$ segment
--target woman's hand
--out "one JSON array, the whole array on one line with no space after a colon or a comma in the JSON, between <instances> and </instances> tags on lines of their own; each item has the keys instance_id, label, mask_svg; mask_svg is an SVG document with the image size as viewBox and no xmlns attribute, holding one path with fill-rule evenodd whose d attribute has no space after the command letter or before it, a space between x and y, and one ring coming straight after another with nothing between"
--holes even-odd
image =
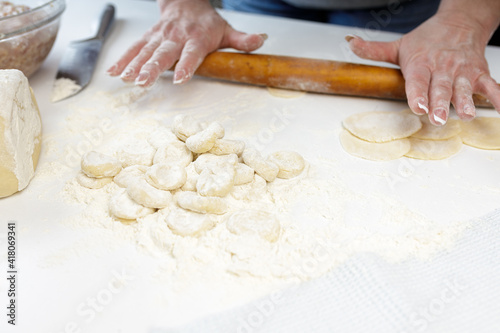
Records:
<instances>
[{"instance_id":1,"label":"woman's hand","mask_svg":"<svg viewBox=\"0 0 500 333\"><path fill-rule=\"evenodd\" d=\"M464 120L472 120L475 116L475 108L472 98L472 94L477 93L487 98L500 113L500 87L490 75L487 62L484 55L485 48L492 32L498 24L498 11L494 13L497 17L496 23L486 24L489 20L483 16L475 19L471 12L464 14L444 6L437 14L412 31L394 42L371 42L365 41L358 37L348 37L349 43L354 53L363 58L374 60L389 62L400 66L406 82L406 92L409 105L414 113L419 114L428 113L431 123L438 125L444 125L448 119L450 102L453 104L459 117ZM475 7L481 4L469 2ZM492 7L486 10L494 11Z\"/></svg>"},{"instance_id":2,"label":"woman's hand","mask_svg":"<svg viewBox=\"0 0 500 333\"><path fill-rule=\"evenodd\" d=\"M192 76L207 54L221 48L228 47L247 52L253 51L261 46L266 38L266 35L247 34L234 30L215 10L210 4L208 0L159 0L161 16L160 21L145 33L143 37L131 46L119 60L106 72L112 76L121 75L122 80L126 82L133 82L137 85L147 87L155 83L160 74L171 67L177 62L174 73L174 83L179 84L187 82Z\"/></svg>"}]
</instances>

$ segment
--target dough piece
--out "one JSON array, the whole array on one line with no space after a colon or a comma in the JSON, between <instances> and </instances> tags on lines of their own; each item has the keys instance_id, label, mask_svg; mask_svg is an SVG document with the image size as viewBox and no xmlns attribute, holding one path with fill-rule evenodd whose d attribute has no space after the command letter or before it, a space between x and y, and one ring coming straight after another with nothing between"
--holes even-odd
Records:
<instances>
[{"instance_id":1,"label":"dough piece","mask_svg":"<svg viewBox=\"0 0 500 333\"><path fill-rule=\"evenodd\" d=\"M238 140L220 139L216 139L214 145L208 152L212 154L219 155L224 155L235 154L239 156L241 155L245 148L245 142Z\"/></svg>"},{"instance_id":2,"label":"dough piece","mask_svg":"<svg viewBox=\"0 0 500 333\"><path fill-rule=\"evenodd\" d=\"M186 181L184 184L181 188L182 191L196 191L196 186L199 176L198 172L196 172L194 165L194 163L192 163L187 167L185 168L187 176Z\"/></svg>"},{"instance_id":3,"label":"dough piece","mask_svg":"<svg viewBox=\"0 0 500 333\"><path fill-rule=\"evenodd\" d=\"M411 137L419 139L436 140L443 140L451 138L458 135L462 130L461 125L461 121L456 119L449 119L445 125L441 126L436 126L430 123L429 119L427 115L424 115L419 117L422 124L422 128L417 132L411 135Z\"/></svg>"},{"instance_id":4,"label":"dough piece","mask_svg":"<svg viewBox=\"0 0 500 333\"><path fill-rule=\"evenodd\" d=\"M125 168L117 175L113 179L116 184L121 187L125 188L129 186L130 182L142 178L147 170L149 168L143 165L134 165Z\"/></svg>"},{"instance_id":5,"label":"dough piece","mask_svg":"<svg viewBox=\"0 0 500 333\"><path fill-rule=\"evenodd\" d=\"M301 97L307 93L303 91L301 91L284 89L269 87L267 87L269 94L275 97L290 99L295 98Z\"/></svg>"},{"instance_id":6,"label":"dough piece","mask_svg":"<svg viewBox=\"0 0 500 333\"><path fill-rule=\"evenodd\" d=\"M409 152L404 155L411 158L419 159L428 160L438 160L447 158L459 152L462 147L462 139L458 136L457 136L444 140L427 140L410 137L411 148Z\"/></svg>"},{"instance_id":7,"label":"dough piece","mask_svg":"<svg viewBox=\"0 0 500 333\"><path fill-rule=\"evenodd\" d=\"M0 198L9 196L26 188L35 174L41 147L42 124L37 102L27 79L21 71L12 69L13 70L0 70Z\"/></svg>"},{"instance_id":8,"label":"dough piece","mask_svg":"<svg viewBox=\"0 0 500 333\"><path fill-rule=\"evenodd\" d=\"M167 207L172 200L172 194L168 191L160 190L152 186L143 178L131 182L127 188L127 192L131 199L140 204L146 207L153 208L163 208Z\"/></svg>"},{"instance_id":9,"label":"dough piece","mask_svg":"<svg viewBox=\"0 0 500 333\"><path fill-rule=\"evenodd\" d=\"M134 165L140 165L151 166L153 163L153 159L157 150L146 141L142 140L136 140L138 141L129 142L122 146L120 150L115 153L115 156L119 159L122 164L123 168Z\"/></svg>"},{"instance_id":10,"label":"dough piece","mask_svg":"<svg viewBox=\"0 0 500 333\"><path fill-rule=\"evenodd\" d=\"M418 116L405 111L397 112L384 112L379 111L375 112L367 112L355 114L345 119L343 122L344 127L350 132L357 137L370 142L385 142L408 137L420 130L422 126L422 124Z\"/></svg>"},{"instance_id":11,"label":"dough piece","mask_svg":"<svg viewBox=\"0 0 500 333\"><path fill-rule=\"evenodd\" d=\"M185 210L180 208L175 208L169 212L165 219L166 223L173 233L182 236L191 236L193 237L201 235L204 232L212 228L215 224L210 215L206 214L202 214L190 211Z\"/></svg>"},{"instance_id":12,"label":"dough piece","mask_svg":"<svg viewBox=\"0 0 500 333\"><path fill-rule=\"evenodd\" d=\"M223 214L227 212L228 208L226 201L222 198L218 197L207 197L201 196L194 192L178 192L175 197L177 202L178 206L184 209L200 213Z\"/></svg>"},{"instance_id":13,"label":"dough piece","mask_svg":"<svg viewBox=\"0 0 500 333\"><path fill-rule=\"evenodd\" d=\"M83 155L81 162L81 169L87 176L95 178L113 177L119 173L122 169L122 165L120 161L113 157L108 155L103 154L99 152L94 151L90 151Z\"/></svg>"},{"instance_id":14,"label":"dough piece","mask_svg":"<svg viewBox=\"0 0 500 333\"><path fill-rule=\"evenodd\" d=\"M220 156L208 153L197 156L199 157L193 162L195 169L200 174L205 168L212 167L222 167L231 165L235 167L238 162L238 157L236 154L224 155L220 155Z\"/></svg>"},{"instance_id":15,"label":"dough piece","mask_svg":"<svg viewBox=\"0 0 500 333\"><path fill-rule=\"evenodd\" d=\"M128 220L135 220L153 213L157 210L145 207L139 204L132 200L125 189L119 189L111 198L109 202L109 210L112 215L118 218Z\"/></svg>"},{"instance_id":16,"label":"dough piece","mask_svg":"<svg viewBox=\"0 0 500 333\"><path fill-rule=\"evenodd\" d=\"M235 167L232 165L228 165L221 167L216 165L214 166L210 166L204 169L203 170L198 178L196 186L197 191L200 195L205 196L210 196L223 197L227 195L231 190L233 188L235 175Z\"/></svg>"},{"instance_id":17,"label":"dough piece","mask_svg":"<svg viewBox=\"0 0 500 333\"><path fill-rule=\"evenodd\" d=\"M114 178L110 177L98 178L89 177L82 171L80 171L77 176L76 179L79 184L84 187L91 189L99 189L112 182Z\"/></svg>"},{"instance_id":18,"label":"dough piece","mask_svg":"<svg viewBox=\"0 0 500 333\"><path fill-rule=\"evenodd\" d=\"M409 139L402 139L381 143L375 143L362 140L353 135L348 130L343 130L340 135L340 141L345 151L352 155L366 159L376 161L385 161L397 159L402 157L410 151L411 145Z\"/></svg>"},{"instance_id":19,"label":"dough piece","mask_svg":"<svg viewBox=\"0 0 500 333\"><path fill-rule=\"evenodd\" d=\"M243 163L238 163L235 168L234 186L235 185L241 185L249 183L253 181L255 172L252 168Z\"/></svg>"},{"instance_id":20,"label":"dough piece","mask_svg":"<svg viewBox=\"0 0 500 333\"><path fill-rule=\"evenodd\" d=\"M172 132L176 135L178 139L185 142L187 138L201 131L202 131L202 127L200 123L195 120L192 116L184 115L177 115L173 121Z\"/></svg>"},{"instance_id":21,"label":"dough piece","mask_svg":"<svg viewBox=\"0 0 500 333\"><path fill-rule=\"evenodd\" d=\"M186 145L188 149L195 153L199 154L207 152L214 146L216 139L220 139L224 137L224 129L220 123L216 122L212 122L207 128L202 131L195 134L186 139Z\"/></svg>"},{"instance_id":22,"label":"dough piece","mask_svg":"<svg viewBox=\"0 0 500 333\"><path fill-rule=\"evenodd\" d=\"M180 141L176 141L169 144L160 148L156 153L154 157L154 164L175 164L180 166L185 167L193 161L193 156L192 152L188 149L184 143Z\"/></svg>"},{"instance_id":23,"label":"dough piece","mask_svg":"<svg viewBox=\"0 0 500 333\"><path fill-rule=\"evenodd\" d=\"M156 149L159 149L172 143L173 142L179 142L179 140L173 132L169 129L165 127L162 127L156 130L149 136L148 141L149 144Z\"/></svg>"},{"instance_id":24,"label":"dough piece","mask_svg":"<svg viewBox=\"0 0 500 333\"><path fill-rule=\"evenodd\" d=\"M289 151L279 151L281 152L276 152L269 156L268 160L276 164L279 168L279 172L277 176L279 178L285 179L289 179L297 176L304 170L305 166L305 161L303 157L299 154L295 152Z\"/></svg>"},{"instance_id":25,"label":"dough piece","mask_svg":"<svg viewBox=\"0 0 500 333\"><path fill-rule=\"evenodd\" d=\"M488 117L478 117L471 121L462 123L462 128L463 130L460 135L464 144L474 147L482 149L495 150L500 149L500 118Z\"/></svg>"},{"instance_id":26,"label":"dough piece","mask_svg":"<svg viewBox=\"0 0 500 333\"><path fill-rule=\"evenodd\" d=\"M238 235L255 234L270 242L275 242L279 237L281 228L280 223L276 216L271 213L259 210L242 210L231 214L228 219L226 225L227 229L232 233Z\"/></svg>"},{"instance_id":27,"label":"dough piece","mask_svg":"<svg viewBox=\"0 0 500 333\"><path fill-rule=\"evenodd\" d=\"M147 182L158 189L167 191L174 190L178 189L182 187L186 181L187 175L185 167L173 164L168 164L162 163L160 164L156 164L149 168L145 175Z\"/></svg>"},{"instance_id":28,"label":"dough piece","mask_svg":"<svg viewBox=\"0 0 500 333\"><path fill-rule=\"evenodd\" d=\"M242 156L244 163L255 170L255 172L263 178L268 182L274 181L277 176L279 172L279 167L274 163L263 158L257 150L253 148L248 148L243 152Z\"/></svg>"}]
</instances>

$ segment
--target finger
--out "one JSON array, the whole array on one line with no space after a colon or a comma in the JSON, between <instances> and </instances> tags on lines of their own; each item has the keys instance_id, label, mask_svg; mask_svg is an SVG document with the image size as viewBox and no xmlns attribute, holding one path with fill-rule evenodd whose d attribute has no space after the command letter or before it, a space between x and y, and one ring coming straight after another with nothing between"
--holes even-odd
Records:
<instances>
[{"instance_id":1,"label":"finger","mask_svg":"<svg viewBox=\"0 0 500 333\"><path fill-rule=\"evenodd\" d=\"M178 60L182 50L182 45L179 43L171 41L165 41L157 48L151 57L142 67L134 83L139 86L148 87L154 84L160 75L162 73L174 65L175 61Z\"/></svg>"},{"instance_id":2,"label":"finger","mask_svg":"<svg viewBox=\"0 0 500 333\"><path fill-rule=\"evenodd\" d=\"M179 60L175 68L173 82L175 84L182 84L190 80L194 74L194 73L204 59L208 52L205 47L201 46L204 45L198 41L194 40L189 40L186 44L183 49Z\"/></svg>"},{"instance_id":3,"label":"finger","mask_svg":"<svg viewBox=\"0 0 500 333\"><path fill-rule=\"evenodd\" d=\"M138 55L140 51L147 43L143 38L132 45L118 61L107 70L107 74L112 76L116 76L120 75L129 63Z\"/></svg>"},{"instance_id":4,"label":"finger","mask_svg":"<svg viewBox=\"0 0 500 333\"><path fill-rule=\"evenodd\" d=\"M398 59L400 39L392 42L379 42L365 41L360 36L349 35L345 37L348 42L351 49L355 54L362 58L371 60L387 62L394 64L398 64Z\"/></svg>"},{"instance_id":5,"label":"finger","mask_svg":"<svg viewBox=\"0 0 500 333\"><path fill-rule=\"evenodd\" d=\"M474 103L472 97L472 86L470 82L467 78L463 77L459 77L455 79L453 86L452 104L454 105L456 112L460 119L465 120L472 120L475 116L475 108Z\"/></svg>"},{"instance_id":6,"label":"finger","mask_svg":"<svg viewBox=\"0 0 500 333\"><path fill-rule=\"evenodd\" d=\"M241 51L250 52L260 48L268 37L266 34L248 34L237 31L232 28L233 27L227 26L225 36L221 44L221 48L233 48Z\"/></svg>"},{"instance_id":7,"label":"finger","mask_svg":"<svg viewBox=\"0 0 500 333\"><path fill-rule=\"evenodd\" d=\"M483 74L476 82L476 87L475 91L487 98L498 112L500 113L500 87L497 83L493 78L487 74Z\"/></svg>"},{"instance_id":8,"label":"finger","mask_svg":"<svg viewBox=\"0 0 500 333\"><path fill-rule=\"evenodd\" d=\"M429 69L423 66L414 65L408 68L402 68L405 79L405 87L409 108L416 114L418 115L429 114L429 87L431 79L431 73Z\"/></svg>"},{"instance_id":9,"label":"finger","mask_svg":"<svg viewBox=\"0 0 500 333\"><path fill-rule=\"evenodd\" d=\"M121 75L122 80L126 82L130 82L135 80L139 74L141 68L151 57L157 48L160 46L161 42L160 38L153 38L145 45L142 48L139 52L129 64L125 68Z\"/></svg>"},{"instance_id":10,"label":"finger","mask_svg":"<svg viewBox=\"0 0 500 333\"><path fill-rule=\"evenodd\" d=\"M433 75L431 79L430 86L429 101L430 99L429 118L431 123L438 126L441 126L445 124L448 118L449 110L450 103L452 95L452 79L447 75L443 73L438 73Z\"/></svg>"}]
</instances>

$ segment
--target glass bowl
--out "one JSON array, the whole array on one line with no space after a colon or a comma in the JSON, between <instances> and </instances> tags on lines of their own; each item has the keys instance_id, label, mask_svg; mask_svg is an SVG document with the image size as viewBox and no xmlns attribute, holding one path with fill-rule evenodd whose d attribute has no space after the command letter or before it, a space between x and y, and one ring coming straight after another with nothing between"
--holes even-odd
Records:
<instances>
[{"instance_id":1,"label":"glass bowl","mask_svg":"<svg viewBox=\"0 0 500 333\"><path fill-rule=\"evenodd\" d=\"M49 53L55 41L59 29L60 17L65 8L65 0L47 0L43 1L29 0L21 1L10 1L17 5L26 5L31 8L24 12L4 17L0 16L0 69L19 69L28 77L36 71L41 65ZM3 1L0 0L0 7Z\"/></svg>"}]
</instances>

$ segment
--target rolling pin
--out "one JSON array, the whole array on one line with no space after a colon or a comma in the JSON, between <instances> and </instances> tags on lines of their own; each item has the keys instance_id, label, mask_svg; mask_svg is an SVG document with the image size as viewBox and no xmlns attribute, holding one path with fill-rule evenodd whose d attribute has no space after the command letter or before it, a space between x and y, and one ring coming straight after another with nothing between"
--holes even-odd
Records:
<instances>
[{"instance_id":1,"label":"rolling pin","mask_svg":"<svg viewBox=\"0 0 500 333\"><path fill-rule=\"evenodd\" d=\"M405 81L399 69L335 61L272 55L229 52L214 52L208 55L195 73L200 76L217 79L262 86L319 93L401 100L406 100L405 87ZM487 99L479 95L473 95L475 106L486 107L493 107Z\"/></svg>"}]
</instances>

